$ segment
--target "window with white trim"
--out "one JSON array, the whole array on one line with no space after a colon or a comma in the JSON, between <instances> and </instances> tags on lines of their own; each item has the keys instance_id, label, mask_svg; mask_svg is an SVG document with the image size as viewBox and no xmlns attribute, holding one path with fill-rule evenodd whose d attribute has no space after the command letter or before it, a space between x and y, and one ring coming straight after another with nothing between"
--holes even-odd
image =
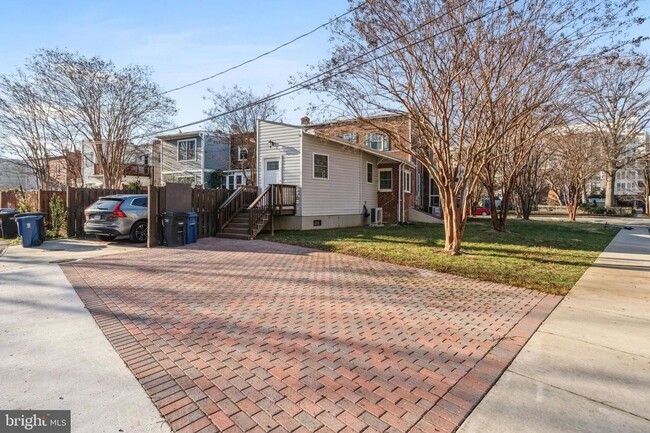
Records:
<instances>
[{"instance_id":1,"label":"window with white trim","mask_svg":"<svg viewBox=\"0 0 650 433\"><path fill-rule=\"evenodd\" d=\"M366 178L367 183L373 183L373 164L367 161Z\"/></svg>"},{"instance_id":2,"label":"window with white trim","mask_svg":"<svg viewBox=\"0 0 650 433\"><path fill-rule=\"evenodd\" d=\"M329 159L328 155L314 153L313 158L313 177L320 179L329 179Z\"/></svg>"},{"instance_id":3,"label":"window with white trim","mask_svg":"<svg viewBox=\"0 0 650 433\"><path fill-rule=\"evenodd\" d=\"M407 170L405 170L403 174L404 174L404 180L403 178L404 184L404 192L409 193L411 192L411 171Z\"/></svg>"},{"instance_id":4,"label":"window with white trim","mask_svg":"<svg viewBox=\"0 0 650 433\"><path fill-rule=\"evenodd\" d=\"M387 135L379 133L367 133L365 139L365 143L368 147L376 150L385 151L389 151L389 138Z\"/></svg>"},{"instance_id":5,"label":"window with white trim","mask_svg":"<svg viewBox=\"0 0 650 433\"><path fill-rule=\"evenodd\" d=\"M392 174L393 170L390 168L386 169L378 169L379 181L379 191L392 191Z\"/></svg>"},{"instance_id":6,"label":"window with white trim","mask_svg":"<svg viewBox=\"0 0 650 433\"><path fill-rule=\"evenodd\" d=\"M341 135L341 138L346 141L353 143L357 143L358 141L358 137L357 133L345 133Z\"/></svg>"},{"instance_id":7,"label":"window with white trim","mask_svg":"<svg viewBox=\"0 0 650 433\"><path fill-rule=\"evenodd\" d=\"M177 144L178 148L178 152L177 156L178 161L196 161L196 139L190 139L188 140L179 140Z\"/></svg>"},{"instance_id":8,"label":"window with white trim","mask_svg":"<svg viewBox=\"0 0 650 433\"><path fill-rule=\"evenodd\" d=\"M248 150L246 147L242 146L238 146L238 161L244 161L248 159Z\"/></svg>"}]
</instances>

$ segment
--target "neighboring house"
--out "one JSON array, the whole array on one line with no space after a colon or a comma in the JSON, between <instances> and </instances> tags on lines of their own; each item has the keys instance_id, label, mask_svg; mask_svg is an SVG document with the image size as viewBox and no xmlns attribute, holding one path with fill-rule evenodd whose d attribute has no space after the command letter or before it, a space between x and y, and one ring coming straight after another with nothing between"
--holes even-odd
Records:
<instances>
[{"instance_id":1,"label":"neighboring house","mask_svg":"<svg viewBox=\"0 0 650 433\"><path fill-rule=\"evenodd\" d=\"M64 155L52 157L48 159L48 168L50 180L50 184L49 188L63 190L69 186L73 187L81 184L81 180L79 177L81 166L81 154L78 152L69 152Z\"/></svg>"},{"instance_id":2,"label":"neighboring house","mask_svg":"<svg viewBox=\"0 0 650 433\"><path fill-rule=\"evenodd\" d=\"M29 167L20 161L6 158L0 158L0 190L21 188L25 190L32 190L36 188L36 180Z\"/></svg>"},{"instance_id":3,"label":"neighboring house","mask_svg":"<svg viewBox=\"0 0 650 433\"><path fill-rule=\"evenodd\" d=\"M411 189L406 204L406 212L402 215L408 215L408 209L411 208L440 217L440 201L437 186L427 171L409 152L418 139L414 136L410 118L405 114L390 114L370 117L363 120L355 119L345 119L325 123L311 124L309 117L302 117L301 124L312 129L320 134L341 139L357 145L364 146L407 161L413 164L416 168L406 171L405 176L410 177ZM389 131L389 135L381 131ZM380 205L389 205L387 202ZM408 220L404 216L402 220Z\"/></svg>"},{"instance_id":4,"label":"neighboring house","mask_svg":"<svg viewBox=\"0 0 650 433\"><path fill-rule=\"evenodd\" d=\"M120 184L125 185L134 181L140 181L142 186L150 186L153 173L151 161L152 155L151 145L131 145L126 152L125 161L122 166L123 173ZM95 146L84 144L82 148L82 173L84 186L97 188L102 187L104 182L102 168L96 155L94 147Z\"/></svg>"},{"instance_id":5,"label":"neighboring house","mask_svg":"<svg viewBox=\"0 0 650 433\"><path fill-rule=\"evenodd\" d=\"M370 223L369 212L374 208L383 208L383 223L395 223L408 220L409 209L413 194L413 175L416 165L397 152L384 151L365 144L322 135L322 129L309 125L296 126L266 121L258 121L257 136L257 184L261 191L270 184L296 185L298 199L295 215L276 217L275 227L282 229L305 229L357 226Z\"/></svg>"},{"instance_id":6,"label":"neighboring house","mask_svg":"<svg viewBox=\"0 0 650 433\"><path fill-rule=\"evenodd\" d=\"M193 131L189 132L174 134L157 137L159 141L156 160L156 164L160 166L159 174L161 184L168 182L189 183L195 186L202 186L209 187L213 186L211 180L213 171L228 171L230 161L230 140L227 134L204 131Z\"/></svg>"},{"instance_id":7,"label":"neighboring house","mask_svg":"<svg viewBox=\"0 0 650 433\"><path fill-rule=\"evenodd\" d=\"M254 133L231 133L229 137L230 147L228 170L223 172L223 179L222 186L229 189L235 189L239 186L256 184L256 145Z\"/></svg>"}]
</instances>

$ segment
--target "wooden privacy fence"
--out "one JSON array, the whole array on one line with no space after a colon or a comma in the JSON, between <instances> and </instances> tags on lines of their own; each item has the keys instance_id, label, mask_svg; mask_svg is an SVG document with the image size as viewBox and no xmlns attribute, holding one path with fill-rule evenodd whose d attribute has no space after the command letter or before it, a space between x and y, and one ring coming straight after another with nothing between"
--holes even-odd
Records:
<instances>
[{"instance_id":1,"label":"wooden privacy fence","mask_svg":"<svg viewBox=\"0 0 650 433\"><path fill-rule=\"evenodd\" d=\"M51 216L50 201L55 194L63 200L65 207L66 197L66 191L44 190L38 190L36 191L27 191L23 193L27 202L32 211L46 213L45 222L47 227L50 228ZM18 208L20 199L20 192L15 190L0 191L0 208Z\"/></svg>"},{"instance_id":2,"label":"wooden privacy fence","mask_svg":"<svg viewBox=\"0 0 650 433\"><path fill-rule=\"evenodd\" d=\"M218 212L219 208L228 198L233 191L221 188L211 189L192 188L191 193L190 211L197 213L197 226L198 238L202 238L214 236L217 232L218 224ZM148 186L149 199L148 208L148 224L149 230L148 243L148 247L155 247L161 245L162 241L162 223L161 214L167 211L167 200L166 187Z\"/></svg>"},{"instance_id":3,"label":"wooden privacy fence","mask_svg":"<svg viewBox=\"0 0 650 433\"><path fill-rule=\"evenodd\" d=\"M84 211L87 207L101 197L116 194L132 194L133 190L113 189L77 188L69 187L67 190L67 199L66 203L67 211L67 236L80 238L84 236L83 226L85 218Z\"/></svg>"}]
</instances>

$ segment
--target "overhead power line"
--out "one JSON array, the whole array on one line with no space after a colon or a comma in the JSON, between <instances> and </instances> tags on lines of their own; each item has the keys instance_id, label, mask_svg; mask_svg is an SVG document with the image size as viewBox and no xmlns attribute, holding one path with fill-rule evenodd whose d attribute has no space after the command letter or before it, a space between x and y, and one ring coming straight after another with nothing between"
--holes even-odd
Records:
<instances>
[{"instance_id":1,"label":"overhead power line","mask_svg":"<svg viewBox=\"0 0 650 433\"><path fill-rule=\"evenodd\" d=\"M260 54L254 57L209 76L165 91L160 94L163 95L187 88L212 79L225 74L231 71L242 67L259 59L269 55L310 35L344 17L356 11L366 4L370 0L366 0L355 7L342 14L337 16L307 32L300 35L270 50Z\"/></svg>"},{"instance_id":2,"label":"overhead power line","mask_svg":"<svg viewBox=\"0 0 650 433\"><path fill-rule=\"evenodd\" d=\"M252 102L230 110L195 121L174 127L154 132L148 135L142 135L133 138L137 139L172 131L196 125L228 115L244 109L252 107L308 88L325 80L334 76L340 75L351 70L356 67L381 59L397 52L424 42L480 20L508 7L520 1L521 0L513 0L473 18L440 31L434 34L421 39L375 57L364 60L359 63L355 63L362 58L379 50L419 30L429 24L449 14L454 10L463 6L472 0L468 0L442 15L434 17L411 30L398 36L390 41L383 43L368 51L347 61L300 82L275 93L271 94ZM353 65L342 70L341 68L352 64Z\"/></svg>"}]
</instances>

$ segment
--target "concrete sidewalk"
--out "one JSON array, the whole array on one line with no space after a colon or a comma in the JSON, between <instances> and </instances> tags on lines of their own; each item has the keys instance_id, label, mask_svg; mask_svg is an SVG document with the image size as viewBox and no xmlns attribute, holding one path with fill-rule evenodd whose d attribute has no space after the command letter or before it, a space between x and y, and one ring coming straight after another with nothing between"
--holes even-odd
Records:
<instances>
[{"instance_id":1,"label":"concrete sidewalk","mask_svg":"<svg viewBox=\"0 0 650 433\"><path fill-rule=\"evenodd\" d=\"M458 430L459 433L556 432L650 432L650 235L646 227L638 227L633 230L622 230L535 334L492 389Z\"/></svg>"},{"instance_id":2,"label":"concrete sidewalk","mask_svg":"<svg viewBox=\"0 0 650 433\"><path fill-rule=\"evenodd\" d=\"M4 256L0 257L0 381L2 392L0 396L0 409L15 409L71 410L72 432L170 432L170 429L142 388L106 339L56 263L60 261L137 250L129 244L107 244L93 241L49 241L37 248L9 247Z\"/></svg>"}]
</instances>

